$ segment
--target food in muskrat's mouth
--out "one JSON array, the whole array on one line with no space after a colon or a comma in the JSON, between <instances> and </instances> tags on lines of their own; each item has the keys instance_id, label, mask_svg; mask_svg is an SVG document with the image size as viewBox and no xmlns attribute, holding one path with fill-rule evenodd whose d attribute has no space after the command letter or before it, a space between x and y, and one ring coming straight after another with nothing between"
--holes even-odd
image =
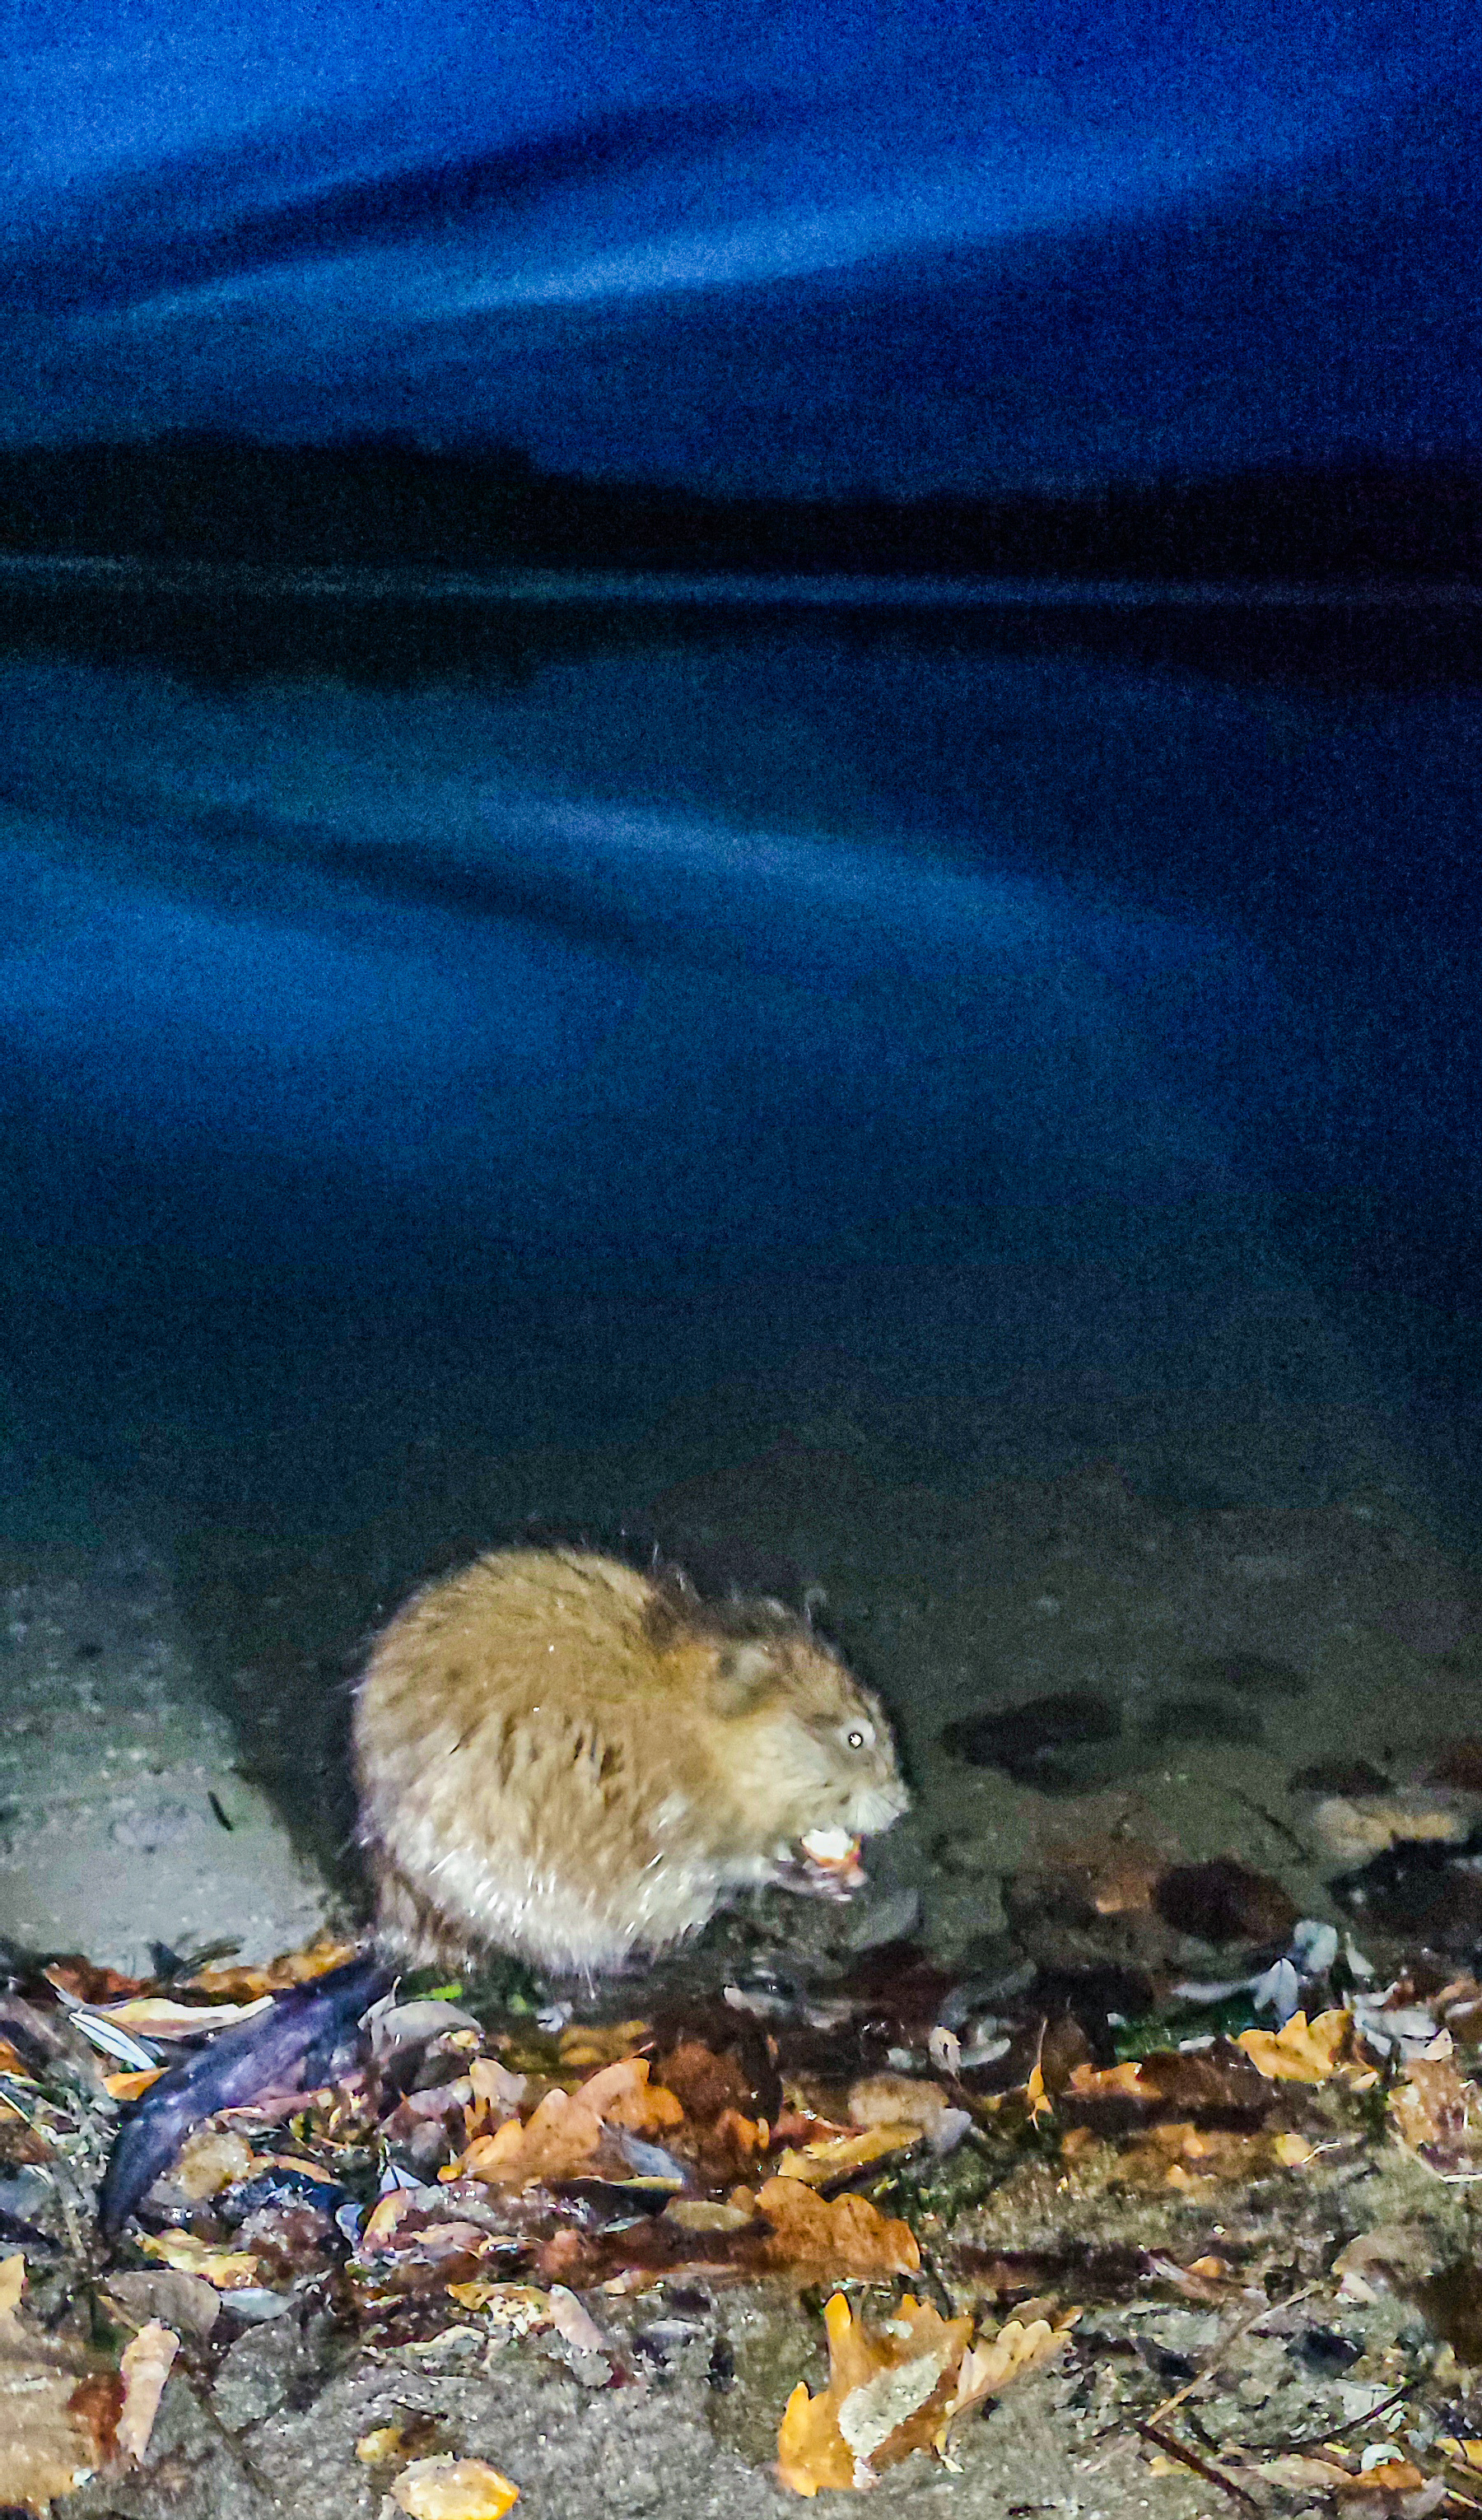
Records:
<instances>
[{"instance_id":1,"label":"food in muskrat's mouth","mask_svg":"<svg viewBox=\"0 0 1482 2520\"><path fill-rule=\"evenodd\" d=\"M825 1876L838 1891L850 1891L863 1883L865 1875L859 1861L861 1838L841 1828L814 1830L804 1833L799 1842L808 1868Z\"/></svg>"}]
</instances>

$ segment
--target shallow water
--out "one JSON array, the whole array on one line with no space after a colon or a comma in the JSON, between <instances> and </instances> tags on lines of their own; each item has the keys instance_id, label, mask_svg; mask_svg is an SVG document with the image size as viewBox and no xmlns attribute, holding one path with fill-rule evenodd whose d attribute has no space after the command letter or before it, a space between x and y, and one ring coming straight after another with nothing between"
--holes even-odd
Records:
<instances>
[{"instance_id":1,"label":"shallow water","mask_svg":"<svg viewBox=\"0 0 1482 2520\"><path fill-rule=\"evenodd\" d=\"M862 641L835 619L546 633L512 669L334 678L291 660L213 682L81 644L17 647L3 669L5 1326L14 1521L48 1520L118 1494L178 1519L222 1505L285 1531L343 1530L385 1508L438 1451L576 1456L645 1436L673 1471L793 1434L868 1443L904 1477L1048 1468L1132 1443L1139 1479L1196 1500L1311 1501L1368 1477L1403 1485L1464 1543L1479 1500L1475 832L1482 696L1469 686L1319 688L1256 675L1220 677L1064 645L1027 653L901 624ZM547 1471L523 1510L592 1517L591 1482Z\"/></svg>"}]
</instances>

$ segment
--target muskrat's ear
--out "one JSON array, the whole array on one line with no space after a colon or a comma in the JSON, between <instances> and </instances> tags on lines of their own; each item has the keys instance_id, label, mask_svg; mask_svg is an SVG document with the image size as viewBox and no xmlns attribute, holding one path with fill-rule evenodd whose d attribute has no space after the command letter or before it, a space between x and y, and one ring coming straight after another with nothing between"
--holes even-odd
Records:
<instances>
[{"instance_id":1,"label":"muskrat's ear","mask_svg":"<svg viewBox=\"0 0 1482 2520\"><path fill-rule=\"evenodd\" d=\"M749 1642L728 1647L717 1660L711 1687L711 1697L718 1713L727 1717L740 1717L754 1711L776 1692L779 1675L772 1650L765 1642Z\"/></svg>"}]
</instances>

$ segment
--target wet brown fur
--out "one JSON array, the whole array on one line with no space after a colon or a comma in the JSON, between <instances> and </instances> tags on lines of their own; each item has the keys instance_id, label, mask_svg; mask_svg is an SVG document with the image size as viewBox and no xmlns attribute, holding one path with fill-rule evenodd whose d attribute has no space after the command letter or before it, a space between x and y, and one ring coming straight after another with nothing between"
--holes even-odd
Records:
<instances>
[{"instance_id":1,"label":"wet brown fur","mask_svg":"<svg viewBox=\"0 0 1482 2520\"><path fill-rule=\"evenodd\" d=\"M379 1639L356 1695L355 1739L363 1841L377 1884L381 1936L398 1954L446 1964L494 1947L550 1969L599 1971L692 1933L738 1887L785 1877L804 1831L842 1827L859 1836L887 1826L908 1805L881 1709L812 1631L773 1603L702 1603L679 1579L642 1575L615 1560L576 1550L515 1550L494 1553L415 1598Z\"/></svg>"}]
</instances>

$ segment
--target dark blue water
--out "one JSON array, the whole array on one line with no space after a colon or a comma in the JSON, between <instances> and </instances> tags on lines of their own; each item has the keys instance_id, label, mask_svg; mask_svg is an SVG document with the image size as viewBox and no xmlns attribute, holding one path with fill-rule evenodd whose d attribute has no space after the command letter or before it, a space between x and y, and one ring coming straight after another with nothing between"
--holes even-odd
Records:
<instances>
[{"instance_id":1,"label":"dark blue water","mask_svg":"<svg viewBox=\"0 0 1482 2520\"><path fill-rule=\"evenodd\" d=\"M370 1509L411 1446L602 1447L663 1420L725 1452L776 1421L873 1427L907 1475L934 1447L966 1477L1129 1447L1140 1478L1199 1494L1334 1494L1361 1468L1409 1481L1460 1535L1475 1528L1481 1458L1477 870L1482 698L1475 689L1316 691L1086 655L853 638L823 620L743 635L548 648L516 680L428 676L393 689L285 669L212 687L143 663L18 652L0 673L5 924L0 989L5 1210L0 1232L13 1513L81 1488L235 1483L257 1510L330 1525Z\"/></svg>"}]
</instances>

